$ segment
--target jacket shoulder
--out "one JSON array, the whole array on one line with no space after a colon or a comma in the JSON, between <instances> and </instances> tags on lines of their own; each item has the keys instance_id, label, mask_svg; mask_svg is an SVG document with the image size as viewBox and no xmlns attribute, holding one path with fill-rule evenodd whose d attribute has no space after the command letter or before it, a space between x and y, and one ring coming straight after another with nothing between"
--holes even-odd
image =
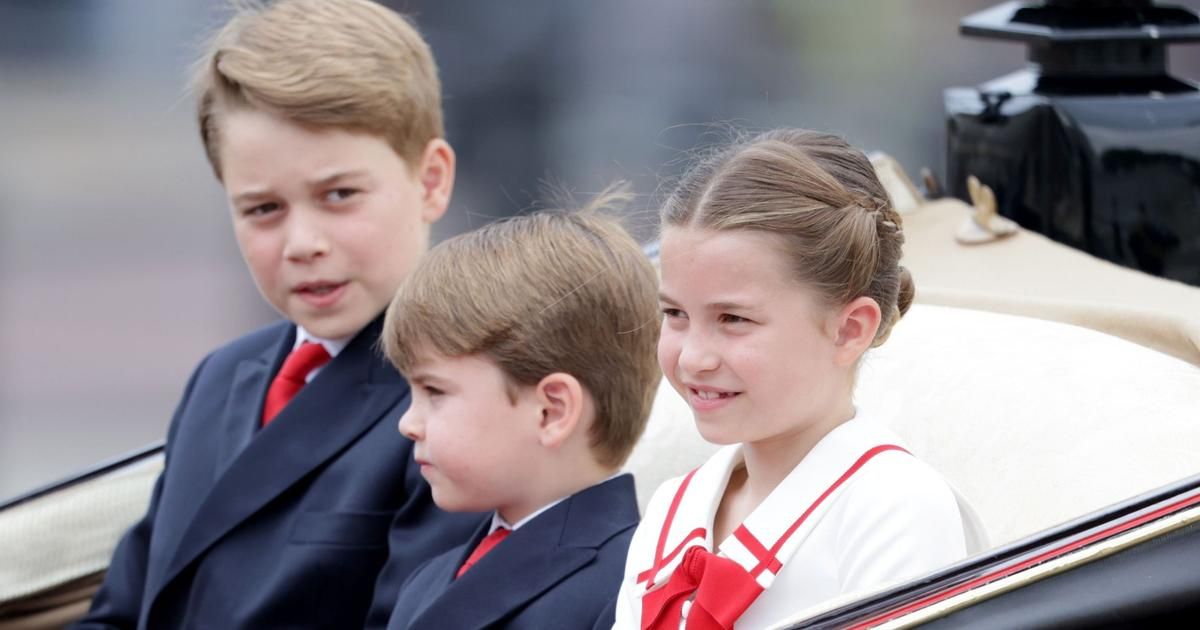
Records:
<instances>
[{"instance_id":1,"label":"jacket shoulder","mask_svg":"<svg viewBox=\"0 0 1200 630\"><path fill-rule=\"evenodd\" d=\"M281 338L292 333L294 326L291 322L284 320L279 320L238 337L216 348L211 354L216 358L232 357L243 358L260 353L268 349L273 345L280 342Z\"/></svg>"},{"instance_id":2,"label":"jacket shoulder","mask_svg":"<svg viewBox=\"0 0 1200 630\"><path fill-rule=\"evenodd\" d=\"M202 368L205 373L209 373L233 369L240 361L261 356L282 342L284 338L293 334L294 325L285 320L280 320L243 335L225 343L212 350L198 366L197 373Z\"/></svg>"}]
</instances>

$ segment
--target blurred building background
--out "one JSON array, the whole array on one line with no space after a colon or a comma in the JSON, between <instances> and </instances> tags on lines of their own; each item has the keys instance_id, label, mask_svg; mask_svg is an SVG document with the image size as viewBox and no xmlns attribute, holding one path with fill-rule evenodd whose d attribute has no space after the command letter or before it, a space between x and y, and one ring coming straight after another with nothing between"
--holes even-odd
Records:
<instances>
[{"instance_id":1,"label":"blurred building background","mask_svg":"<svg viewBox=\"0 0 1200 630\"><path fill-rule=\"evenodd\" d=\"M0 500L161 438L191 368L214 346L277 316L259 298L233 241L224 197L203 157L183 84L206 35L223 17L221 0L0 0L0 430ZM413 14L439 60L445 91L448 135L459 153L459 183L451 211L436 232L440 238L532 206L547 181L587 195L614 179L629 179L639 196L629 222L645 238L653 233L655 193L680 171L689 148L724 137L729 127L805 126L844 134L860 147L889 151L913 174L923 165L943 173L944 128L941 89L974 85L1024 65L1023 46L964 39L956 32L960 17L995 4L995 0L606 0L510 0L495 3L466 0L396 0L388 4ZM1171 73L1190 80L1200 77L1200 58L1194 45L1173 47ZM1200 9L1200 0L1175 3Z\"/></svg>"}]
</instances>

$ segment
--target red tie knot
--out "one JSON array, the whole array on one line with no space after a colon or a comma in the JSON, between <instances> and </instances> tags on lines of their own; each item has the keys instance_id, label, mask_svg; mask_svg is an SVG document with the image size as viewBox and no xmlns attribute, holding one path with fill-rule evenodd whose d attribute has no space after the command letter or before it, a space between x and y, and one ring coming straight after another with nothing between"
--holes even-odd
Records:
<instances>
[{"instance_id":1,"label":"red tie knot","mask_svg":"<svg viewBox=\"0 0 1200 630\"><path fill-rule=\"evenodd\" d=\"M511 532L509 529L500 527L481 540L479 544L460 568L455 577L460 577L483 557L508 536Z\"/></svg>"},{"instance_id":2,"label":"red tie knot","mask_svg":"<svg viewBox=\"0 0 1200 630\"><path fill-rule=\"evenodd\" d=\"M332 358L322 344L310 342L305 342L299 347L292 351L285 360L279 372L279 377L298 382L303 383L310 372L322 366Z\"/></svg>"},{"instance_id":3,"label":"red tie knot","mask_svg":"<svg viewBox=\"0 0 1200 630\"><path fill-rule=\"evenodd\" d=\"M264 403L261 425L266 427L275 417L300 390L304 386L309 373L327 363L332 358L320 343L305 342L289 354L269 387Z\"/></svg>"}]
</instances>

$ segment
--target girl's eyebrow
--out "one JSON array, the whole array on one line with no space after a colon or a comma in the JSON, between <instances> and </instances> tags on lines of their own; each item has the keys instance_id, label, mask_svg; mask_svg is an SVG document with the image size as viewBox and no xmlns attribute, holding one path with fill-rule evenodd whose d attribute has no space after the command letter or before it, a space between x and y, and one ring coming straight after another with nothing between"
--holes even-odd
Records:
<instances>
[{"instance_id":1,"label":"girl's eyebrow","mask_svg":"<svg viewBox=\"0 0 1200 630\"><path fill-rule=\"evenodd\" d=\"M710 303L706 306L709 310L724 311L754 311L756 308L748 304L732 301L720 301L718 302ZM677 302L664 293L659 292L659 302L673 306L680 306Z\"/></svg>"},{"instance_id":2,"label":"girl's eyebrow","mask_svg":"<svg viewBox=\"0 0 1200 630\"><path fill-rule=\"evenodd\" d=\"M754 310L754 307L746 304L736 302L724 301L712 303L708 305L711 310L718 310L725 311L727 310L742 311Z\"/></svg>"}]
</instances>

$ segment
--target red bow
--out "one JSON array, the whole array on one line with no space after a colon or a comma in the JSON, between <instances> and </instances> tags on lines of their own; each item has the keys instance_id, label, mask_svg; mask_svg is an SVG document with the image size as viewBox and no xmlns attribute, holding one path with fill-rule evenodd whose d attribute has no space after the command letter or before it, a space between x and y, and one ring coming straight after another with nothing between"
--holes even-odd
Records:
<instances>
[{"instance_id":1,"label":"red bow","mask_svg":"<svg viewBox=\"0 0 1200 630\"><path fill-rule=\"evenodd\" d=\"M731 630L736 621L764 590L762 586L742 566L730 559L716 555L700 546L690 547L666 584L660 588L645 594L643 598L641 628L657 630L677 630L682 617L684 605L694 593L685 628L699 630Z\"/></svg>"}]
</instances>

